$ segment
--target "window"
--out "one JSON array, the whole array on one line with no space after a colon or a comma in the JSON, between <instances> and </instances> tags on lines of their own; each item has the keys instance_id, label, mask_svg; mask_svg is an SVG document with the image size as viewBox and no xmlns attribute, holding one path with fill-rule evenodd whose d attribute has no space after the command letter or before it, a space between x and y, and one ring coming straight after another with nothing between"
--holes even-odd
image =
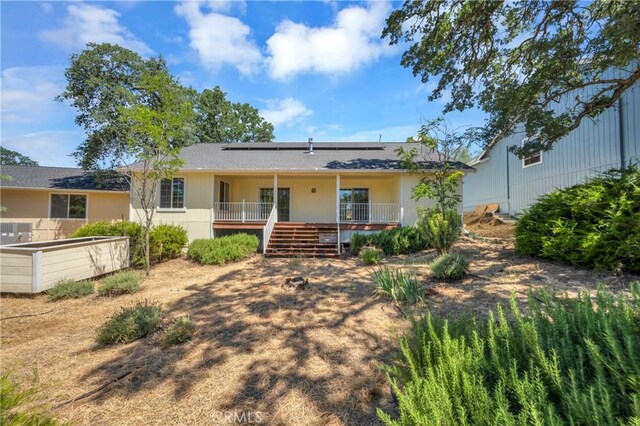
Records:
<instances>
[{"instance_id":1,"label":"window","mask_svg":"<svg viewBox=\"0 0 640 426\"><path fill-rule=\"evenodd\" d=\"M87 215L86 207L87 205L87 195L69 194L51 194L50 205L50 218L61 219L86 219Z\"/></svg>"},{"instance_id":2,"label":"window","mask_svg":"<svg viewBox=\"0 0 640 426\"><path fill-rule=\"evenodd\" d=\"M542 163L541 152L542 151L538 151L537 153L529 157L524 158L523 161L523 168L526 167ZM523 146L524 145L535 140L535 137L531 138L527 138L522 141Z\"/></svg>"},{"instance_id":3,"label":"window","mask_svg":"<svg viewBox=\"0 0 640 426\"><path fill-rule=\"evenodd\" d=\"M165 209L184 209L184 193L185 185L184 178L173 178L171 179L162 179L160 186L160 200L159 207Z\"/></svg>"},{"instance_id":4,"label":"window","mask_svg":"<svg viewBox=\"0 0 640 426\"><path fill-rule=\"evenodd\" d=\"M364 222L369 220L369 190L366 188L347 188L345 189L340 189L340 219L343 221L349 221Z\"/></svg>"}]
</instances>

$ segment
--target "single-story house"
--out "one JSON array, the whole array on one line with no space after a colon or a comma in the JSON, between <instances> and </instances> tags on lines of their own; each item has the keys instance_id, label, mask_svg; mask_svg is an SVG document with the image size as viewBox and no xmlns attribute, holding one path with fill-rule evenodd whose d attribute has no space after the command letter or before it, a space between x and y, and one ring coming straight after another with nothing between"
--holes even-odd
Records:
<instances>
[{"instance_id":1,"label":"single-story house","mask_svg":"<svg viewBox=\"0 0 640 426\"><path fill-rule=\"evenodd\" d=\"M0 217L3 244L18 242L51 240L69 237L80 226L98 221L129 220L130 207L128 180L121 175L111 172L90 172L75 168L18 166L12 165L1 165L0 173L9 177L0 181L0 204L3 208Z\"/></svg>"},{"instance_id":2,"label":"single-story house","mask_svg":"<svg viewBox=\"0 0 640 426\"><path fill-rule=\"evenodd\" d=\"M515 215L520 214L541 196L559 188L572 186L613 168L622 168L640 161L640 84L636 85L624 93L615 107L610 108L594 119L584 119L579 127L555 143L551 151L538 153L528 158L521 159L509 151L510 146L518 146L527 142L521 126L511 135L498 141L483 152L471 164L477 172L464 177L464 211L472 211L476 206L498 203L500 213ZM555 105L554 109L557 114L565 111L571 100Z\"/></svg>"},{"instance_id":3,"label":"single-story house","mask_svg":"<svg viewBox=\"0 0 640 426\"><path fill-rule=\"evenodd\" d=\"M403 169L395 151L400 145L396 143L253 143L197 144L184 148L180 154L185 163L172 179L163 180L158 189L158 208L154 217L155 223L170 223L184 226L188 231L189 239L209 238L234 232L254 232L262 238L267 253L300 254L307 250L318 255L324 252L333 253L339 250L340 243L348 241L353 232L371 232L417 223L417 207L434 206L433 200L414 201L411 191L419 179ZM132 219L142 214L139 201L132 195ZM468 173L474 169L461 163L454 166ZM436 162L427 161L426 167L437 167Z\"/></svg>"}]
</instances>

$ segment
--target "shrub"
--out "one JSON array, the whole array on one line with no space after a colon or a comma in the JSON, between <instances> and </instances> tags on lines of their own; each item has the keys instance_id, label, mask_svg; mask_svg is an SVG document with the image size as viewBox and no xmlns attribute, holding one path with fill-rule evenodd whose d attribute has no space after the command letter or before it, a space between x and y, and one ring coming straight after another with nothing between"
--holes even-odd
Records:
<instances>
[{"instance_id":1,"label":"shrub","mask_svg":"<svg viewBox=\"0 0 640 426\"><path fill-rule=\"evenodd\" d=\"M467 258L461 254L449 253L441 255L435 259L431 265L432 274L435 278L448 281L452 281L457 280L465 276L468 270L469 262Z\"/></svg>"},{"instance_id":2,"label":"shrub","mask_svg":"<svg viewBox=\"0 0 640 426\"><path fill-rule=\"evenodd\" d=\"M377 265L382 259L382 254L381 250L373 247L368 247L361 251L361 256L364 263L368 265Z\"/></svg>"},{"instance_id":3,"label":"shrub","mask_svg":"<svg viewBox=\"0 0 640 426\"><path fill-rule=\"evenodd\" d=\"M14 383L6 373L0 376L0 424L4 426L53 426L61 424L40 408L34 406L34 401L36 392L34 388L20 389Z\"/></svg>"},{"instance_id":4,"label":"shrub","mask_svg":"<svg viewBox=\"0 0 640 426\"><path fill-rule=\"evenodd\" d=\"M429 316L412 322L411 330L400 341L399 361L385 368L399 404L399 419L392 419L390 414L377 411L385 424L508 425L538 424L543 425L636 424L640 418L640 386L636 378L640 377L640 364L637 357L640 352L640 283L635 283L632 298L616 297L600 288L594 304L587 292L575 299L560 299L546 291L531 295L527 314L522 314L513 298L508 315L498 307L497 314L482 319L452 318L448 320Z\"/></svg>"},{"instance_id":5,"label":"shrub","mask_svg":"<svg viewBox=\"0 0 640 426\"><path fill-rule=\"evenodd\" d=\"M195 240L190 244L187 255L191 259L197 263L211 265L220 265L228 262L241 260L256 252L259 245L259 239L254 235L241 233L212 239L203 239Z\"/></svg>"},{"instance_id":6,"label":"shrub","mask_svg":"<svg viewBox=\"0 0 640 426\"><path fill-rule=\"evenodd\" d=\"M128 343L144 337L156 329L162 317L162 311L159 305L156 303L146 301L140 302L133 306L121 308L121 311L113 315L98 329L96 339L100 344L107 344Z\"/></svg>"},{"instance_id":7,"label":"shrub","mask_svg":"<svg viewBox=\"0 0 640 426\"><path fill-rule=\"evenodd\" d=\"M183 315L176 318L172 324L168 328L165 332L163 338L163 346L167 347L184 343L192 339L195 333L195 325L187 315Z\"/></svg>"},{"instance_id":8,"label":"shrub","mask_svg":"<svg viewBox=\"0 0 640 426\"><path fill-rule=\"evenodd\" d=\"M458 239L462 231L462 219L459 213L453 210L448 210L443 213L435 209L421 209L419 212L419 217L418 227L429 245L434 248L438 254L443 254L448 252L451 247Z\"/></svg>"},{"instance_id":9,"label":"shrub","mask_svg":"<svg viewBox=\"0 0 640 426\"><path fill-rule=\"evenodd\" d=\"M522 255L543 257L576 266L615 271L640 272L640 168L634 166L625 170L613 170L588 182L571 187L554 191L540 198L538 202L529 208L519 220L515 230L516 251Z\"/></svg>"},{"instance_id":10,"label":"shrub","mask_svg":"<svg viewBox=\"0 0 640 426\"><path fill-rule=\"evenodd\" d=\"M50 301L54 301L75 298L81 298L93 293L94 289L94 285L93 282L86 280L81 281L69 280L61 280L48 290L47 291L47 295Z\"/></svg>"},{"instance_id":11,"label":"shrub","mask_svg":"<svg viewBox=\"0 0 640 426\"><path fill-rule=\"evenodd\" d=\"M418 281L411 273L403 271L399 269L393 270L387 267L382 267L372 272L371 277L374 282L377 286L377 292L389 297L394 303L406 302L413 305L419 301L423 301L423 294L422 289Z\"/></svg>"},{"instance_id":12,"label":"shrub","mask_svg":"<svg viewBox=\"0 0 640 426\"><path fill-rule=\"evenodd\" d=\"M160 262L179 257L182 253L182 249L188 244L188 237L186 229L181 226L164 224L160 224L152 228L150 232L150 255L152 262Z\"/></svg>"},{"instance_id":13,"label":"shrub","mask_svg":"<svg viewBox=\"0 0 640 426\"><path fill-rule=\"evenodd\" d=\"M103 296L110 296L135 293L140 289L140 284L142 277L140 274L132 271L122 271L114 274L103 279L98 288L98 293Z\"/></svg>"},{"instance_id":14,"label":"shrub","mask_svg":"<svg viewBox=\"0 0 640 426\"><path fill-rule=\"evenodd\" d=\"M95 222L95 223L84 225L74 232L73 237L104 236L120 236L124 234L129 237L131 264L137 266L144 266L145 262L144 249L143 251L144 228L139 223L133 222ZM183 247L185 247L188 241L187 232L182 226L162 224L151 228L149 237L150 239L150 258L152 263L156 263L168 260L179 256Z\"/></svg>"},{"instance_id":15,"label":"shrub","mask_svg":"<svg viewBox=\"0 0 640 426\"><path fill-rule=\"evenodd\" d=\"M353 254L358 255L363 246L369 246L376 247L382 250L384 254L388 256L392 255L416 253L429 247L429 245L416 227L401 227L395 229L385 230L378 233L365 235L356 233L353 234L350 241L350 249Z\"/></svg>"}]
</instances>

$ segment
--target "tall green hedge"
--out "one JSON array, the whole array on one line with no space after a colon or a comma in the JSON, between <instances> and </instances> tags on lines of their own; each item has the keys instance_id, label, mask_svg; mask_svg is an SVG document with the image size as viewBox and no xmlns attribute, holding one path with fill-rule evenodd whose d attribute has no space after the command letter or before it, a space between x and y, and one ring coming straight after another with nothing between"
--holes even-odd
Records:
<instances>
[{"instance_id":1,"label":"tall green hedge","mask_svg":"<svg viewBox=\"0 0 640 426\"><path fill-rule=\"evenodd\" d=\"M521 313L513 299L509 314L498 308L496 316L491 315L486 319L457 318L449 321L431 316L413 322L411 330L400 340L401 354L396 364L386 367L391 384L399 404L399 416L379 410L379 416L386 425L508 425L640 425L640 283L636 283L629 298L613 296L610 292L599 289L595 304L586 292L576 300L560 299L550 293L539 293L532 297L527 314Z\"/></svg>"},{"instance_id":2,"label":"tall green hedge","mask_svg":"<svg viewBox=\"0 0 640 426\"><path fill-rule=\"evenodd\" d=\"M525 255L544 257L577 266L618 271L640 272L640 169L635 166L625 170L613 170L586 183L555 191L544 196L521 217L516 226L515 232L517 252Z\"/></svg>"},{"instance_id":3,"label":"tall green hedge","mask_svg":"<svg viewBox=\"0 0 640 426\"><path fill-rule=\"evenodd\" d=\"M133 222L96 222L81 227L71 236L74 238L78 237L99 236L120 236L124 235L129 237L131 265L142 266L146 263L143 248L144 229L139 223ZM186 229L176 225L161 224L152 227L150 233L150 253L151 263L156 263L168 260L180 256L182 249L188 244L188 237Z\"/></svg>"}]
</instances>

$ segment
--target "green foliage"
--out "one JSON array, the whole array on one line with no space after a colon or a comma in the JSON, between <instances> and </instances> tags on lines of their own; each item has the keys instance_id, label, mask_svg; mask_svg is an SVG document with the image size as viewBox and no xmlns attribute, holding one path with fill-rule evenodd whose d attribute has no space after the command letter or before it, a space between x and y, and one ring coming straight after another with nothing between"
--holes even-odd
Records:
<instances>
[{"instance_id":1,"label":"green foliage","mask_svg":"<svg viewBox=\"0 0 640 426\"><path fill-rule=\"evenodd\" d=\"M381 249L385 255L411 254L421 251L429 247L428 243L419 231L414 227L402 227L389 230L385 230L374 234L367 235L355 233L351 236L350 245L350 249L352 253L358 255L363 246L369 246Z\"/></svg>"},{"instance_id":2,"label":"green foliage","mask_svg":"<svg viewBox=\"0 0 640 426\"><path fill-rule=\"evenodd\" d=\"M121 308L120 312L114 314L97 330L96 341L102 344L111 344L128 343L144 337L156 329L162 318L162 311L159 304L147 301L135 303L132 307L125 307Z\"/></svg>"},{"instance_id":3,"label":"green foliage","mask_svg":"<svg viewBox=\"0 0 640 426\"><path fill-rule=\"evenodd\" d=\"M514 145L512 149L520 155L526 156L541 149L546 150L586 119L593 118L612 105L640 79L640 17L636 1L547 2L538 1L506 2L487 2L459 0L429 0L420 2L404 2L403 6L393 11L386 22L382 37L389 37L391 44L406 42L408 47L402 57L402 65L411 68L424 84L434 79L439 79L428 99L435 100L450 92L452 99L445 104L444 113L479 107L489 115L484 131L484 140L489 143L513 132L518 123L523 123L527 137L537 136L532 142L522 147ZM555 105L579 100L562 112L554 111Z\"/></svg>"},{"instance_id":4,"label":"green foliage","mask_svg":"<svg viewBox=\"0 0 640 426\"><path fill-rule=\"evenodd\" d=\"M0 424L4 426L54 426L63 424L56 420L43 410L33 406L36 394L36 392L34 388L20 389L6 373L0 376Z\"/></svg>"},{"instance_id":5,"label":"green foliage","mask_svg":"<svg viewBox=\"0 0 640 426\"><path fill-rule=\"evenodd\" d=\"M424 300L422 288L415 276L409 272L405 272L400 269L393 270L385 266L374 270L371 274L371 278L377 286L377 292L390 298L393 302L398 303L405 302L409 304L413 304Z\"/></svg>"},{"instance_id":6,"label":"green foliage","mask_svg":"<svg viewBox=\"0 0 640 426\"><path fill-rule=\"evenodd\" d=\"M0 147L0 165L11 165L34 166L38 166L37 162L24 155L12 150L2 147Z\"/></svg>"},{"instance_id":7,"label":"green foliage","mask_svg":"<svg viewBox=\"0 0 640 426\"><path fill-rule=\"evenodd\" d=\"M142 278L139 273L131 271L120 271L103 279L98 288L98 293L102 296L111 296L135 293L140 289L140 285Z\"/></svg>"},{"instance_id":8,"label":"green foliage","mask_svg":"<svg viewBox=\"0 0 640 426\"><path fill-rule=\"evenodd\" d=\"M379 416L386 425L566 425L636 425L640 420L640 291L640 283L635 283L631 298L614 297L610 292L600 289L594 302L586 292L575 299L562 299L545 292L532 295L527 314L521 313L514 298L508 315L499 306L496 314L484 319L457 318L449 320L429 316L413 321L409 333L400 340L400 354L398 362L385 368L399 403L399 419L379 410Z\"/></svg>"},{"instance_id":9,"label":"green foliage","mask_svg":"<svg viewBox=\"0 0 640 426\"><path fill-rule=\"evenodd\" d=\"M197 109L197 136L200 143L261 142L269 142L274 139L273 130L273 125L262 118L257 109L246 103L232 103L226 99L226 94L217 86L213 89L206 89L198 96Z\"/></svg>"},{"instance_id":10,"label":"green foliage","mask_svg":"<svg viewBox=\"0 0 640 426\"><path fill-rule=\"evenodd\" d=\"M61 280L48 290L47 291L47 295L50 301L55 301L74 298L81 298L93 293L94 289L94 285L93 282L86 280L81 281L69 280Z\"/></svg>"},{"instance_id":11,"label":"green foliage","mask_svg":"<svg viewBox=\"0 0 640 426\"><path fill-rule=\"evenodd\" d=\"M459 238L462 231L462 218L460 214L453 210L447 210L443 213L435 209L419 209L419 221L417 226L429 246L435 248L437 253L440 255L448 252L451 247Z\"/></svg>"},{"instance_id":12,"label":"green foliage","mask_svg":"<svg viewBox=\"0 0 640 426\"><path fill-rule=\"evenodd\" d=\"M540 256L576 266L616 271L640 272L640 169L635 166L623 171L613 170L588 182L568 188L557 190L542 197L519 219L515 229L516 249L518 253L529 256Z\"/></svg>"},{"instance_id":13,"label":"green foliage","mask_svg":"<svg viewBox=\"0 0 640 426\"><path fill-rule=\"evenodd\" d=\"M187 256L197 263L211 265L220 265L228 262L237 261L245 258L256 252L259 245L259 239L254 235L241 233L212 239L202 239L194 240L189 246Z\"/></svg>"},{"instance_id":14,"label":"green foliage","mask_svg":"<svg viewBox=\"0 0 640 426\"><path fill-rule=\"evenodd\" d=\"M192 339L195 334L196 327L192 320L187 315L183 315L176 318L173 322L167 329L164 334L162 342L163 346L166 347L184 343Z\"/></svg>"},{"instance_id":15,"label":"green foliage","mask_svg":"<svg viewBox=\"0 0 640 426\"><path fill-rule=\"evenodd\" d=\"M431 265L432 274L435 278L448 281L455 281L465 276L468 270L469 262L467 258L461 254L450 253L441 255L435 259Z\"/></svg>"},{"instance_id":16,"label":"green foliage","mask_svg":"<svg viewBox=\"0 0 640 426\"><path fill-rule=\"evenodd\" d=\"M94 236L120 236L124 234L129 237L131 264L137 266L144 266L145 262L143 245L144 231L143 227L139 223L133 222L95 222L95 223L84 225L76 230L72 236L72 238ZM150 251L152 264L180 256L182 249L188 243L187 233L185 229L178 225L170 225L162 224L151 228L150 235Z\"/></svg>"},{"instance_id":17,"label":"green foliage","mask_svg":"<svg viewBox=\"0 0 640 426\"><path fill-rule=\"evenodd\" d=\"M365 264L370 265L376 265L380 263L382 259L383 255L381 250L373 247L368 247L363 249L360 254L362 259Z\"/></svg>"},{"instance_id":18,"label":"green foliage","mask_svg":"<svg viewBox=\"0 0 640 426\"><path fill-rule=\"evenodd\" d=\"M188 240L187 230L183 227L178 225L161 224L151 228L150 235L150 246L152 263L157 262L161 262L179 257L182 253L182 249L187 246Z\"/></svg>"}]
</instances>

